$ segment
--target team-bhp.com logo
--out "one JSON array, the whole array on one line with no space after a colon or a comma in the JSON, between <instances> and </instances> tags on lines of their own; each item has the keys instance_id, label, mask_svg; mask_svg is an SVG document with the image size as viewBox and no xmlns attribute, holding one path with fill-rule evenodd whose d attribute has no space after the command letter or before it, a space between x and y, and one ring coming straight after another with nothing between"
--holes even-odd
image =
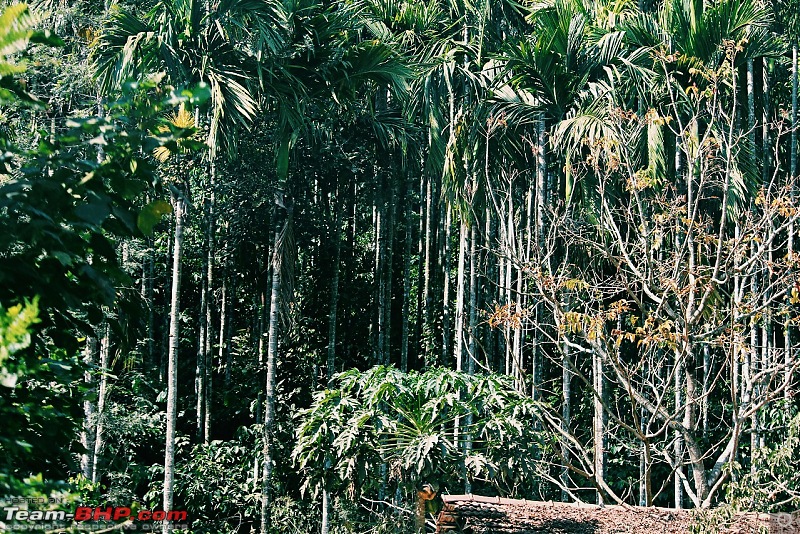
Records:
<instances>
[{"instance_id":1,"label":"team-bhp.com logo","mask_svg":"<svg viewBox=\"0 0 800 534\"><path fill-rule=\"evenodd\" d=\"M185 521L187 518L187 511L177 511L173 510L168 512L161 510L152 511L146 510L138 510L134 516L131 515L132 511L130 507L117 507L97 508L85 507L81 506L76 509L73 519L78 522L83 521L117 521L129 519L139 521Z\"/></svg>"},{"instance_id":2,"label":"team-bhp.com logo","mask_svg":"<svg viewBox=\"0 0 800 534\"><path fill-rule=\"evenodd\" d=\"M72 520L76 522L91 521L119 521L124 520L147 521L185 521L187 517L187 511L139 510L133 515L131 507L115 507L95 508L83 506L78 506L73 514L63 511L35 511L24 510L14 507L9 507L5 509L7 521L67 521Z\"/></svg>"}]
</instances>

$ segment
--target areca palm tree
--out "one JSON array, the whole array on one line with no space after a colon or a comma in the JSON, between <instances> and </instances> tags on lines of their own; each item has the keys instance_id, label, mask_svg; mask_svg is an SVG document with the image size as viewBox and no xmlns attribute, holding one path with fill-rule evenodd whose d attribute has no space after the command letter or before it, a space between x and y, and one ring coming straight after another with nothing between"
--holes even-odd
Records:
<instances>
[{"instance_id":1,"label":"areca palm tree","mask_svg":"<svg viewBox=\"0 0 800 534\"><path fill-rule=\"evenodd\" d=\"M487 116L482 103L487 99L494 69L491 59L506 38L520 30L513 24L522 20L509 2L446 2L430 1L422 4L407 2L384 2L377 11L388 32L394 32L419 60L419 74L414 82L405 114L428 134L417 139L417 149L423 163L420 175L420 214L424 245L420 260L421 295L420 304L421 339L427 368L441 361L447 365L453 362L457 370L473 373L479 361L479 261L478 228L486 211L486 182L489 166L489 137L486 133ZM453 420L454 431L465 452L471 449L470 424L471 413ZM435 287L440 283L442 291L440 303L434 304ZM439 273L435 273L434 266L441 266ZM469 491L469 479L464 488Z\"/></svg>"},{"instance_id":2,"label":"areca palm tree","mask_svg":"<svg viewBox=\"0 0 800 534\"><path fill-rule=\"evenodd\" d=\"M164 0L158 2L142 16L123 10L114 13L95 46L93 57L101 91L108 92L130 79L157 72L165 72L170 82L176 85L205 82L210 90L206 143L209 148L209 185L213 189L215 169L214 162L218 148L225 146L232 154L234 147L233 131L237 127L248 126L255 116L258 104L250 80L257 73L255 57L275 54L282 45L281 27L285 19L281 3L268 0L222 0L212 12L207 2L196 0ZM170 329L170 377L168 383L168 426L165 462L164 509L171 510L174 463L176 376L176 361L178 346L177 307L180 278L182 220L186 205L181 193L177 194L174 201L176 219L173 276L173 319ZM198 434L208 427L208 405L205 397L208 393L206 364L210 335L202 338L198 358ZM194 109L195 121L200 118L200 107ZM164 534L170 531L169 522L164 523ZM209 310L202 309L200 313L204 320ZM208 219L209 230L213 221ZM210 305L204 301L204 308Z\"/></svg>"},{"instance_id":3,"label":"areca palm tree","mask_svg":"<svg viewBox=\"0 0 800 534\"><path fill-rule=\"evenodd\" d=\"M535 145L536 179L534 191L535 205L534 209L536 254L534 264L546 274L552 276L563 252L548 248L553 236L547 230L546 206L569 206L574 203L590 220L597 217L595 205L595 183L575 183L570 164L571 154L580 154L583 147L583 134L576 145L563 153L551 150L561 131L579 109L587 97L613 91L618 95L626 90L621 75L609 74L624 71L632 86L643 76L637 67L636 58L627 54L618 24L635 13L636 6L625 2L556 0L552 3L534 7L529 16L535 30L504 52L505 70L496 85L496 111L504 115L505 120L519 128L531 130L528 136ZM605 411L603 403L604 378L602 362L594 355L593 360L594 390L594 474L599 488L604 484L605 446ZM567 349L558 344L553 347L562 354L564 405L562 427L569 428L570 376L570 358ZM546 324L548 312L539 304L536 311L536 319L540 326ZM599 132L596 122L586 121L579 124L584 127ZM603 86L608 78L620 82L619 86ZM567 449L562 448L563 461L568 464ZM597 497L602 503L602 492L598 490Z\"/></svg>"},{"instance_id":4,"label":"areca palm tree","mask_svg":"<svg viewBox=\"0 0 800 534\"><path fill-rule=\"evenodd\" d=\"M456 305L456 343L451 344L452 334L451 300L454 292L450 289L450 225L447 220L469 219L466 168L477 165L473 153L479 110L486 91L485 65L502 40L501 23L509 24L513 16L504 21L497 15L506 11L513 15L509 2L482 2L476 3L435 1L415 2L389 0L371 2L370 12L379 35L390 37L411 56L415 58L416 76L412 81L405 109L407 119L421 128L409 150L419 161L421 231L424 235L423 253L420 259L420 338L426 366L461 358L466 329L459 319L461 306ZM434 303L436 288L444 278L442 302ZM435 308L442 309L441 325L437 324ZM434 270L439 262L443 270L437 274Z\"/></svg>"},{"instance_id":5,"label":"areca palm tree","mask_svg":"<svg viewBox=\"0 0 800 534\"><path fill-rule=\"evenodd\" d=\"M375 135L377 144L394 142L403 135L403 127L395 124L392 116L374 104L360 105L365 95L369 95L369 103L376 102L389 91L396 100L403 99L410 70L401 54L369 25L369 20L363 4L318 3L307 0L295 0L286 3L287 36L284 55L264 64L261 80L264 86L261 96L263 108L274 112L276 148L276 181L274 187L273 244L269 315L262 485L261 531L266 533L270 522L272 464L278 351L282 318L286 320L286 310L292 291L291 275L295 253L292 239L291 160L292 149L301 139L312 143L315 126L330 121L326 116L339 115L349 121L360 119L370 125ZM323 526L327 528L328 501L326 487L323 499Z\"/></svg>"},{"instance_id":6,"label":"areca palm tree","mask_svg":"<svg viewBox=\"0 0 800 534\"><path fill-rule=\"evenodd\" d=\"M273 0L222 0L212 12L202 0L161 0L143 14L122 10L115 12L95 45L93 57L101 91L108 92L126 81L150 73L162 71L167 74L169 81L177 85L204 82L210 87L208 143L213 155L221 146L232 147L234 141L232 134L236 126L249 126L257 111L257 100L251 80L259 76L257 59L279 52L283 45L283 33L286 17L281 3Z\"/></svg>"}]
</instances>

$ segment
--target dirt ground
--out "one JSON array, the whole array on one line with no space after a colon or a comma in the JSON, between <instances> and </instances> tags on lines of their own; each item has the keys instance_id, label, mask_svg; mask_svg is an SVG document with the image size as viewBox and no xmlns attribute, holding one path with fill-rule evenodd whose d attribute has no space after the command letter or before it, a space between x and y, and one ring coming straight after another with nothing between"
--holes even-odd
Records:
<instances>
[{"instance_id":1,"label":"dirt ground","mask_svg":"<svg viewBox=\"0 0 800 534\"><path fill-rule=\"evenodd\" d=\"M684 510L614 506L601 507L590 505L539 502L472 496L445 496L443 509L439 517L437 533L496 534L681 534L690 532L690 525L700 519L706 525L709 533L732 534L800 534L800 522L794 520L794 526L764 514L737 514L731 517L717 512L704 512L698 517L697 513Z\"/></svg>"}]
</instances>

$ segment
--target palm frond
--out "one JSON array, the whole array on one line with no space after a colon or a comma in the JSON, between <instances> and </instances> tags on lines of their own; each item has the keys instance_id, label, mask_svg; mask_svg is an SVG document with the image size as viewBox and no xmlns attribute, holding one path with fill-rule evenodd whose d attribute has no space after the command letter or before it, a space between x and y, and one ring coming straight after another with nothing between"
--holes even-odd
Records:
<instances>
[{"instance_id":1,"label":"palm frond","mask_svg":"<svg viewBox=\"0 0 800 534\"><path fill-rule=\"evenodd\" d=\"M25 50L30 42L34 42L58 46L64 43L48 31L37 31L36 27L41 23L42 19L40 15L31 13L24 4L15 4L5 8L0 14L0 102L21 101L29 105L42 106L41 102L21 85L14 76L25 71L25 64L16 58L16 54Z\"/></svg>"},{"instance_id":2,"label":"palm frond","mask_svg":"<svg viewBox=\"0 0 800 534\"><path fill-rule=\"evenodd\" d=\"M225 33L230 33L234 35L226 35L229 39L239 42L245 38L251 40L254 49L262 52L278 53L285 45L286 30L288 23L287 16L282 3L276 0L221 0L214 14L213 24L226 29Z\"/></svg>"},{"instance_id":3,"label":"palm frond","mask_svg":"<svg viewBox=\"0 0 800 534\"><path fill-rule=\"evenodd\" d=\"M491 108L494 114L503 117L504 122L514 128L520 128L535 124L542 119L545 109L541 102L534 94L534 92L524 89L514 89L507 84L495 89L491 101Z\"/></svg>"},{"instance_id":4,"label":"palm frond","mask_svg":"<svg viewBox=\"0 0 800 534\"><path fill-rule=\"evenodd\" d=\"M141 73L159 70L160 61L158 55L160 49L155 28L129 11L119 10L111 19L92 48L91 58L94 63L94 67L100 90L107 93L118 87L121 83Z\"/></svg>"},{"instance_id":5,"label":"palm frond","mask_svg":"<svg viewBox=\"0 0 800 534\"><path fill-rule=\"evenodd\" d=\"M608 95L607 94L594 95L580 106L577 111L570 113L567 118L556 125L551 138L555 148L563 152L567 152L578 155L586 144L592 145L597 142L604 141L610 141L618 144L622 142L617 130L610 119L610 109Z\"/></svg>"},{"instance_id":6,"label":"palm frond","mask_svg":"<svg viewBox=\"0 0 800 534\"><path fill-rule=\"evenodd\" d=\"M209 131L208 143L213 152L217 146L232 147L234 130L237 126L248 127L254 119L257 111L257 104L248 86L248 76L241 66L242 59L237 50L217 33L213 32L205 37L203 57L205 61L200 65L206 65L196 74L200 79L208 83L211 91L211 121Z\"/></svg>"},{"instance_id":7,"label":"palm frond","mask_svg":"<svg viewBox=\"0 0 800 534\"><path fill-rule=\"evenodd\" d=\"M6 7L0 14L0 56L3 60L1 67L0 76L21 72L23 67L13 67L8 61L12 55L26 49L30 40L34 35L34 27L41 22L41 17L35 15L30 12L25 4L17 4Z\"/></svg>"},{"instance_id":8,"label":"palm frond","mask_svg":"<svg viewBox=\"0 0 800 534\"><path fill-rule=\"evenodd\" d=\"M366 81L370 81L382 86L387 86L393 88L394 92L399 95L406 93L408 89L408 80L413 72L397 53L393 47L385 43L376 41L366 41L348 50L344 56L341 66L341 77L340 88L347 86L351 89Z\"/></svg>"},{"instance_id":9,"label":"palm frond","mask_svg":"<svg viewBox=\"0 0 800 534\"><path fill-rule=\"evenodd\" d=\"M636 47L642 49L651 49L664 46L668 43L668 35L659 22L656 14L640 12L620 23L619 29L624 31L626 41Z\"/></svg>"},{"instance_id":10,"label":"palm frond","mask_svg":"<svg viewBox=\"0 0 800 534\"><path fill-rule=\"evenodd\" d=\"M655 183L665 183L667 179L666 149L662 125L659 121L651 120L647 124L647 136L648 172L652 177Z\"/></svg>"},{"instance_id":11,"label":"palm frond","mask_svg":"<svg viewBox=\"0 0 800 534\"><path fill-rule=\"evenodd\" d=\"M372 111L361 118L368 122L368 127L372 130L381 147L385 148L401 146L405 146L409 141L410 137L414 130L412 125L396 110L384 110L382 111Z\"/></svg>"}]
</instances>

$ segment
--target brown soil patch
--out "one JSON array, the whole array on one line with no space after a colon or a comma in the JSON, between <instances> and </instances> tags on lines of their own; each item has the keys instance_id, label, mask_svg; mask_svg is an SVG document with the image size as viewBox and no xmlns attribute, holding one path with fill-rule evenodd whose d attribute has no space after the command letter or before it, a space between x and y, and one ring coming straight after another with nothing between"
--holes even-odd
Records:
<instances>
[{"instance_id":1,"label":"brown soil patch","mask_svg":"<svg viewBox=\"0 0 800 534\"><path fill-rule=\"evenodd\" d=\"M545 534L687 534L693 519L689 511L661 508L649 508L622 506L605 506L530 501L466 495L443 496L444 505L437 522L437 534ZM765 532L772 534L800 534L800 528L785 527L766 514L736 514L727 526L718 527L715 531L721 534L757 534Z\"/></svg>"}]
</instances>

